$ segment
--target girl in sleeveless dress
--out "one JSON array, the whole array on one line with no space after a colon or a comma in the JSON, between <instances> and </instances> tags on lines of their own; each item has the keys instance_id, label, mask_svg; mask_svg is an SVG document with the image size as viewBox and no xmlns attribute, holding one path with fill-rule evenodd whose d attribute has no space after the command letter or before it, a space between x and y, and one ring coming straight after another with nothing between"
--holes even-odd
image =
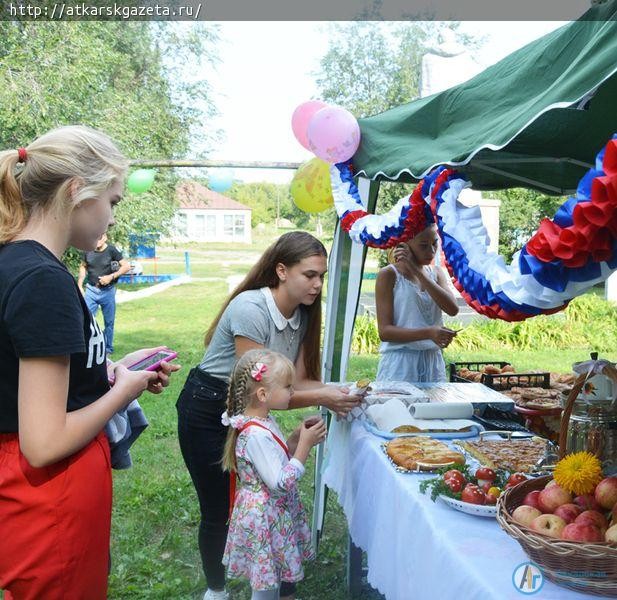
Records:
<instances>
[{"instance_id":1,"label":"girl in sleeveless dress","mask_svg":"<svg viewBox=\"0 0 617 600\"><path fill-rule=\"evenodd\" d=\"M325 439L326 431L324 422L319 418L306 419L292 434L286 443L270 409L287 409L293 392L294 368L290 360L281 354L269 350L260 349L248 351L238 360L231 375L226 412L222 416L222 423L229 427L223 458L223 468L231 473L231 497L232 511L223 562L228 567L228 576L248 578L252 589L252 600L278 600L281 582L297 582L303 578L302 560L312 558L311 535L297 489L297 483L304 472L304 465L312 447ZM235 493L236 477L239 489Z\"/></svg>"},{"instance_id":2,"label":"girl in sleeveless dress","mask_svg":"<svg viewBox=\"0 0 617 600\"><path fill-rule=\"evenodd\" d=\"M449 286L447 275L440 267L431 265L438 247L438 235L434 225L430 225L405 244L400 244L394 252L394 263L387 266L379 272L376 283L376 308L379 334L381 341L377 379L414 382L446 381L445 366L441 350L450 344L457 332L443 326L442 311L453 317L458 313L458 306Z\"/></svg>"}]
</instances>

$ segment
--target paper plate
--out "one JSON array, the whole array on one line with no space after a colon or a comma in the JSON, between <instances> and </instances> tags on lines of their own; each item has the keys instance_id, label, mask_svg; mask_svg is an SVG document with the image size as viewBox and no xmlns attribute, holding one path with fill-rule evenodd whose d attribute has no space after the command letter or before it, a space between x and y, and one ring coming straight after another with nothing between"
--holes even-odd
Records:
<instances>
[{"instance_id":1,"label":"paper plate","mask_svg":"<svg viewBox=\"0 0 617 600\"><path fill-rule=\"evenodd\" d=\"M483 427L479 425L477 427L471 427L469 431L438 432L432 433L410 432L412 433L393 433L378 429L376 426L367 420L363 420L362 422L365 428L371 433L385 439L394 439L400 437L414 436L431 437L437 439L459 439L471 437L477 437L482 430L483 432Z\"/></svg>"},{"instance_id":2,"label":"paper plate","mask_svg":"<svg viewBox=\"0 0 617 600\"><path fill-rule=\"evenodd\" d=\"M438 496L448 505L456 510L469 514L483 517L496 518L497 510L496 505L479 505L465 502L443 495Z\"/></svg>"}]
</instances>

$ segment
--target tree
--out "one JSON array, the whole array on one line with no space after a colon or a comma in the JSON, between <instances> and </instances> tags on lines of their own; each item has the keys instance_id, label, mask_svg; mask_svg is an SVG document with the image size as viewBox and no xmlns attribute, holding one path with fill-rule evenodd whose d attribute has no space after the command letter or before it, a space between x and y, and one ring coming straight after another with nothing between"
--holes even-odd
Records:
<instances>
[{"instance_id":1,"label":"tree","mask_svg":"<svg viewBox=\"0 0 617 600\"><path fill-rule=\"evenodd\" d=\"M514 188L491 193L501 201L500 215L499 254L503 255L507 262L511 261L513 254L521 248L531 237L537 229L542 218L548 217L552 218L557 209L564 201L564 197L552 197L544 195L535 190L522 188Z\"/></svg>"},{"instance_id":2,"label":"tree","mask_svg":"<svg viewBox=\"0 0 617 600\"><path fill-rule=\"evenodd\" d=\"M358 118L369 116L411 101L419 96L422 57L426 52L426 48L437 43L441 32L445 29L452 29L460 41L468 47L476 47L480 40L459 32L459 22L409 22L398 24L369 21L365 22L338 23L331 26L329 46L320 63L320 69L316 80L321 96L324 100L348 109Z\"/></svg>"},{"instance_id":3,"label":"tree","mask_svg":"<svg viewBox=\"0 0 617 600\"><path fill-rule=\"evenodd\" d=\"M201 123L201 114L214 111L210 88L204 79L180 77L179 68L199 63L212 64L216 56L217 28L204 25L186 31L174 23L118 22L81 21L77 22L0 22L0 141L3 148L22 146L54 126L79 123L101 129L111 135L128 158L177 158L186 155L192 130ZM161 170L151 191L140 195L128 194L117 210L117 225L112 234L114 242L127 246L128 234L150 232L165 233L175 210L174 191L177 179L172 170ZM212 140L213 131L202 128L205 146Z\"/></svg>"}]
</instances>

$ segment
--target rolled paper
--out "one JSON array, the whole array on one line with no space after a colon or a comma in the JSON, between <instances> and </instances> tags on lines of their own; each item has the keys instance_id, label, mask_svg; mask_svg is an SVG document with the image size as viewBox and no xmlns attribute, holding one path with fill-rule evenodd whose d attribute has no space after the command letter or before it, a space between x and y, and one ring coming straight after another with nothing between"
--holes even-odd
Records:
<instances>
[{"instance_id":1,"label":"rolled paper","mask_svg":"<svg viewBox=\"0 0 617 600\"><path fill-rule=\"evenodd\" d=\"M378 429L385 431L389 431L401 425L407 425L411 424L413 420L407 407L400 399L392 399L382 404L376 404L369 407L366 411L367 415L373 420Z\"/></svg>"},{"instance_id":2,"label":"rolled paper","mask_svg":"<svg viewBox=\"0 0 617 600\"><path fill-rule=\"evenodd\" d=\"M417 419L470 419L473 415L473 407L471 403L418 403L410 406L409 413Z\"/></svg>"}]
</instances>

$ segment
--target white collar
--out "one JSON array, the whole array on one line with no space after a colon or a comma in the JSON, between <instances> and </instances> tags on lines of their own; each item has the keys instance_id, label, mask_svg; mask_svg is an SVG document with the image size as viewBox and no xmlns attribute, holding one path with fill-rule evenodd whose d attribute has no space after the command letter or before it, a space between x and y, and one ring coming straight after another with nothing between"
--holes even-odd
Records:
<instances>
[{"instance_id":1,"label":"white collar","mask_svg":"<svg viewBox=\"0 0 617 600\"><path fill-rule=\"evenodd\" d=\"M301 313L299 307L295 310L291 318L287 319L280 311L276 304L274 297L270 288L266 286L260 289L266 300L266 304L271 317L278 330L282 331L289 325L292 329L296 330L299 328L301 321Z\"/></svg>"}]
</instances>

